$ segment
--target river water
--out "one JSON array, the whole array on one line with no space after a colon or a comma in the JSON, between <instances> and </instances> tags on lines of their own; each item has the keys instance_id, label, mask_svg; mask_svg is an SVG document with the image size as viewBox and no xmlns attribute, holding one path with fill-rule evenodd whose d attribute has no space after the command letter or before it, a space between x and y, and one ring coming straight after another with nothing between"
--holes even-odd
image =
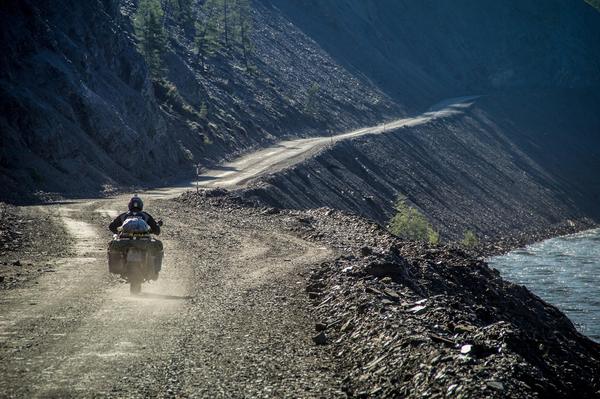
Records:
<instances>
[{"instance_id":1,"label":"river water","mask_svg":"<svg viewBox=\"0 0 600 399\"><path fill-rule=\"evenodd\" d=\"M582 232L577 234L551 239L516 250L504 255L488 259L489 265L499 270L502 276L507 280L527 286L530 290L546 301L556 306L571 319L579 331L600 343L600 229Z\"/></svg>"}]
</instances>

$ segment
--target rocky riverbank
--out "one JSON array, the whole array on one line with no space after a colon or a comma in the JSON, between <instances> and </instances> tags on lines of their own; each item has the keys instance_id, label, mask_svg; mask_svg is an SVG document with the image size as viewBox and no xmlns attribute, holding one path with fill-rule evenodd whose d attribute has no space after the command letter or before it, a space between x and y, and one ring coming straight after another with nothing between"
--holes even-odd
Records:
<instances>
[{"instance_id":1,"label":"rocky riverbank","mask_svg":"<svg viewBox=\"0 0 600 399\"><path fill-rule=\"evenodd\" d=\"M573 220L567 220L542 228L532 228L525 231L519 231L503 236L494 239L481 242L474 250L482 257L487 257L504 254L517 248L521 248L531 244L552 238L577 233L586 230L594 229L598 227L598 222L587 218L581 218Z\"/></svg>"},{"instance_id":2,"label":"rocky riverbank","mask_svg":"<svg viewBox=\"0 0 600 399\"><path fill-rule=\"evenodd\" d=\"M356 216L329 209L298 211L253 207L238 197L223 190L211 190L197 194L187 193L178 200L199 211L208 206L260 214L271 223L283 224L296 234L335 249L337 259L314 266L306 285L306 294L311 299L315 325L313 341L337 361L344 377L343 389L350 397L443 397L447 395L476 398L483 397L513 398L534 397L600 397L600 346L579 333L565 315L521 286L503 280L497 271L488 267L477 255L452 246L431 247L415 243L401 242L378 225Z\"/></svg>"},{"instance_id":3,"label":"rocky riverbank","mask_svg":"<svg viewBox=\"0 0 600 399\"><path fill-rule=\"evenodd\" d=\"M315 267L307 291L313 300L319 334L319 343L324 343L348 368L346 389L351 396L368 397L445 397L494 397L505 398L544 397L600 397L600 346L578 333L569 319L553 306L546 303L523 287L503 280L498 273L472 254L455 247L429 248L419 244L398 242L380 233L377 240L370 239L374 230L373 226L347 215L338 215L332 223L330 214L325 222L317 222L312 235L346 248L345 254L335 261Z\"/></svg>"}]
</instances>

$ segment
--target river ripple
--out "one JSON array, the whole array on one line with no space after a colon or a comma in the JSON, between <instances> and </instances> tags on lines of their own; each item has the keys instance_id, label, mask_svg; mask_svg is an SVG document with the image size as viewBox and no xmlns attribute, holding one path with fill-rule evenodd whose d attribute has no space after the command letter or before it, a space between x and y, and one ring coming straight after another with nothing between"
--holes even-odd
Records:
<instances>
[{"instance_id":1,"label":"river ripple","mask_svg":"<svg viewBox=\"0 0 600 399\"><path fill-rule=\"evenodd\" d=\"M506 279L526 286L544 300L556 306L566 314L573 322L578 330L600 343L600 229L595 229L568 236L560 237L537 243L501 256L493 257L488 260L489 265L499 270L502 276Z\"/></svg>"}]
</instances>

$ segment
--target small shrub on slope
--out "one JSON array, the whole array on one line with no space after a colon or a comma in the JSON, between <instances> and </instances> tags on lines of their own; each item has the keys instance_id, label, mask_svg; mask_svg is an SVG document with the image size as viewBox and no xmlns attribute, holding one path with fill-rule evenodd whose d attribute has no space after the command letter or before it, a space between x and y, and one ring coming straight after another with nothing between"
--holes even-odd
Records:
<instances>
[{"instance_id":1,"label":"small shrub on slope","mask_svg":"<svg viewBox=\"0 0 600 399\"><path fill-rule=\"evenodd\" d=\"M425 217L416 208L407 205L404 198L400 198L396 204L396 215L390 220L389 229L391 233L405 240L414 241L426 241L432 244L439 244L439 233L435 231Z\"/></svg>"},{"instance_id":2,"label":"small shrub on slope","mask_svg":"<svg viewBox=\"0 0 600 399\"><path fill-rule=\"evenodd\" d=\"M476 247L479 243L479 241L477 237L473 231L469 230L467 230L464 235L464 237L462 241L461 242L462 245L467 248L471 248Z\"/></svg>"}]
</instances>

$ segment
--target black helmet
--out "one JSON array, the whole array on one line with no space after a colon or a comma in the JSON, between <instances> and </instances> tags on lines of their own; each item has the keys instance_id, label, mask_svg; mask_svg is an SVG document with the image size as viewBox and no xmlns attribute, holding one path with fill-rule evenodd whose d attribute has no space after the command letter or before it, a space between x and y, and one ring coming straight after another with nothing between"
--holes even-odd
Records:
<instances>
[{"instance_id":1,"label":"black helmet","mask_svg":"<svg viewBox=\"0 0 600 399\"><path fill-rule=\"evenodd\" d=\"M129 202L128 207L130 212L139 212L143 210L143 202L141 198L140 198L136 195L134 195Z\"/></svg>"}]
</instances>

